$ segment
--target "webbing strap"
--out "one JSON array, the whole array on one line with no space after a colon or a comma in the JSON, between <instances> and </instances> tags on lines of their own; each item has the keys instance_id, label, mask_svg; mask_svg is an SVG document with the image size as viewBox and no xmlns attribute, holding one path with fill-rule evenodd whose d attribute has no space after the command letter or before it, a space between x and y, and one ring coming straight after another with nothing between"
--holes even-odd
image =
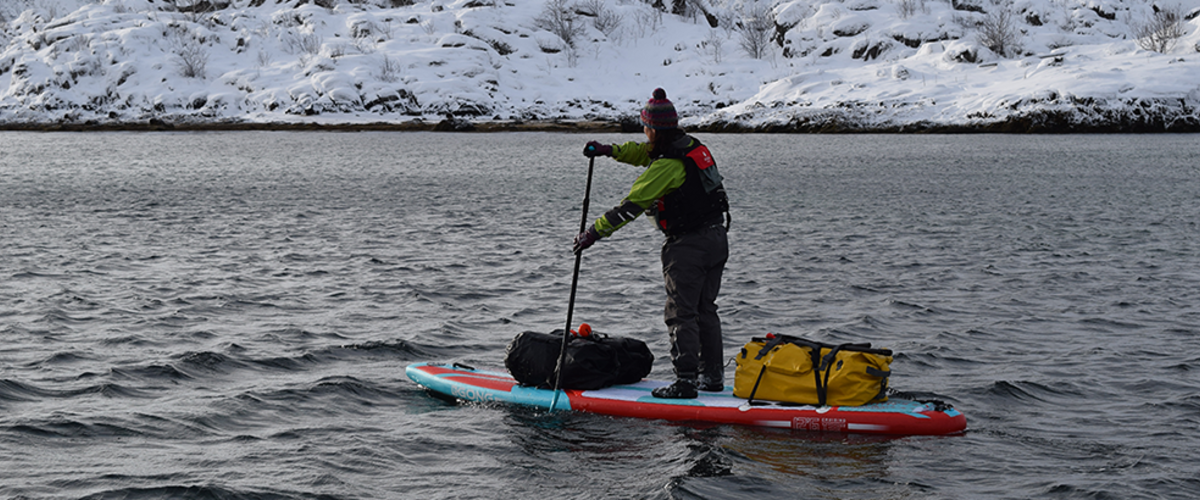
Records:
<instances>
[{"instance_id":1,"label":"webbing strap","mask_svg":"<svg viewBox=\"0 0 1200 500\"><path fill-rule=\"evenodd\" d=\"M831 349L835 347L839 347L843 350L875 354L892 357L893 353L890 349L872 348L870 343L854 343L830 344L782 334L771 334L774 336L767 338L758 337L751 339L754 341L761 341L772 347L784 343L791 343L806 347L817 347Z\"/></svg>"},{"instance_id":2,"label":"webbing strap","mask_svg":"<svg viewBox=\"0 0 1200 500\"><path fill-rule=\"evenodd\" d=\"M879 400L886 397L889 387L890 370L887 371L868 366L865 371L869 375L881 378L880 379L880 390L872 400Z\"/></svg>"},{"instance_id":3,"label":"webbing strap","mask_svg":"<svg viewBox=\"0 0 1200 500\"><path fill-rule=\"evenodd\" d=\"M831 366L838 352L843 347L839 345L832 348L828 354L824 356L820 356L820 349L813 349L812 352L814 366L818 367L816 372L817 378L817 389L819 406L826 406L828 393L828 383L832 371ZM823 381L820 376L821 372L825 372Z\"/></svg>"},{"instance_id":4,"label":"webbing strap","mask_svg":"<svg viewBox=\"0 0 1200 500\"><path fill-rule=\"evenodd\" d=\"M765 341L764 346L759 351L754 360L761 360L766 354L785 341L784 336L779 336ZM759 340L758 338L753 340Z\"/></svg>"},{"instance_id":5,"label":"webbing strap","mask_svg":"<svg viewBox=\"0 0 1200 500\"><path fill-rule=\"evenodd\" d=\"M747 399L749 405L753 405L754 396L765 373L767 368L765 362L762 367L754 385L750 394Z\"/></svg>"}]
</instances>

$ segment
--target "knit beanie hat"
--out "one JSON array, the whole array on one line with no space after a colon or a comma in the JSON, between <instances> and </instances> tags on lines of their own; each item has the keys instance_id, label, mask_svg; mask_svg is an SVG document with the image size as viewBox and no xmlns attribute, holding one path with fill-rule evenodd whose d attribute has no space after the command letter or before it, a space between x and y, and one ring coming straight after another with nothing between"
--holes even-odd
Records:
<instances>
[{"instance_id":1,"label":"knit beanie hat","mask_svg":"<svg viewBox=\"0 0 1200 500\"><path fill-rule=\"evenodd\" d=\"M655 130L672 129L678 127L678 117L672 102L667 99L665 90L658 88L652 92L652 97L647 103L641 112L641 120L644 126Z\"/></svg>"}]
</instances>

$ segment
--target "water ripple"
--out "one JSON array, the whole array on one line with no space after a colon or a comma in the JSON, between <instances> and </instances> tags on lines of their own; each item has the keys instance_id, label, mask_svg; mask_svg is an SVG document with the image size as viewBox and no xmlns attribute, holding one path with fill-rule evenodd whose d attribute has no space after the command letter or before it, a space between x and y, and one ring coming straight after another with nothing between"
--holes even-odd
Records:
<instances>
[{"instance_id":1,"label":"water ripple","mask_svg":"<svg viewBox=\"0 0 1200 500\"><path fill-rule=\"evenodd\" d=\"M968 416L968 433L948 438L872 437L659 422L451 401L432 397L403 376L407 363L439 359L498 369L509 341L520 331L550 331L564 327L587 162L578 155L580 137L572 134L325 134L252 132L109 134L4 133L5 155L0 155L0 319L0 497L39 500L75 498L541 498L549 491L562 498L811 498L1185 498L1200 488L1193 470L1200 451L1200 289L1198 142L1188 136L706 136L730 188L734 220L720 304L728 354L768 331L830 342L866 342L895 350L891 386L911 395L949 402ZM584 253L573 319L601 331L644 339L656 354L654 378L671 377L657 234L640 220ZM590 219L626 195L638 168L597 161Z\"/></svg>"}]
</instances>

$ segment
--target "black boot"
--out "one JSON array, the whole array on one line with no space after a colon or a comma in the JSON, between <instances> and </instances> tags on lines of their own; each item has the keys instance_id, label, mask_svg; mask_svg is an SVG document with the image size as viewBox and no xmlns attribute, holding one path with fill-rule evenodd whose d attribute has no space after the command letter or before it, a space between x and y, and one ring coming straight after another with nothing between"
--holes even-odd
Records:
<instances>
[{"instance_id":1,"label":"black boot","mask_svg":"<svg viewBox=\"0 0 1200 500\"><path fill-rule=\"evenodd\" d=\"M711 392L719 392L724 391L725 387L723 381L723 377L720 375L714 375L710 376L706 375L700 375L697 381L697 387L700 391Z\"/></svg>"},{"instance_id":2,"label":"black boot","mask_svg":"<svg viewBox=\"0 0 1200 500\"><path fill-rule=\"evenodd\" d=\"M687 379L677 379L675 382L668 386L656 388L651 392L654 397L666 399L689 399L696 398L698 394L695 383L691 380Z\"/></svg>"}]
</instances>

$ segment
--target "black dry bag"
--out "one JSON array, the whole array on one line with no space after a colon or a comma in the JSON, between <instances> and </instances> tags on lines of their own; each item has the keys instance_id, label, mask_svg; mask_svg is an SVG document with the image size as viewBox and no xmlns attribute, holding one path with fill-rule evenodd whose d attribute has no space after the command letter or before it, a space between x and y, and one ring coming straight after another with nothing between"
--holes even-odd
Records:
<instances>
[{"instance_id":1,"label":"black dry bag","mask_svg":"<svg viewBox=\"0 0 1200 500\"><path fill-rule=\"evenodd\" d=\"M653 356L643 341L594 333L587 337L569 336L563 361L563 368L559 388L585 390L598 389L614 385L636 383L650 373L653 361ZM505 367L521 385L553 389L555 382L555 370L563 340L562 329L548 334L528 331L518 334L506 348Z\"/></svg>"}]
</instances>

